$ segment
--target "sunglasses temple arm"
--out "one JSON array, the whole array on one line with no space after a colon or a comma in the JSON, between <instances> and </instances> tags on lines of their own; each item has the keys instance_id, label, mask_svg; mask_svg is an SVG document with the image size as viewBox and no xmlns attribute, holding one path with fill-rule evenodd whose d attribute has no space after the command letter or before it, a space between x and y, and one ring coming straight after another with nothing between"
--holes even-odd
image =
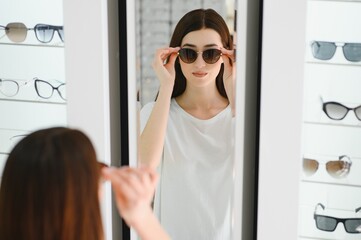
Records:
<instances>
[{"instance_id":1,"label":"sunglasses temple arm","mask_svg":"<svg viewBox=\"0 0 361 240\"><path fill-rule=\"evenodd\" d=\"M324 205L320 203L319 203L315 206L314 213L315 214L318 206L322 207L323 211L325 209Z\"/></svg>"},{"instance_id":2,"label":"sunglasses temple arm","mask_svg":"<svg viewBox=\"0 0 361 240\"><path fill-rule=\"evenodd\" d=\"M359 212L361 209L361 207L359 207L355 209L355 213Z\"/></svg>"},{"instance_id":3,"label":"sunglasses temple arm","mask_svg":"<svg viewBox=\"0 0 361 240\"><path fill-rule=\"evenodd\" d=\"M322 96L320 94L320 100L323 105L324 102Z\"/></svg>"}]
</instances>

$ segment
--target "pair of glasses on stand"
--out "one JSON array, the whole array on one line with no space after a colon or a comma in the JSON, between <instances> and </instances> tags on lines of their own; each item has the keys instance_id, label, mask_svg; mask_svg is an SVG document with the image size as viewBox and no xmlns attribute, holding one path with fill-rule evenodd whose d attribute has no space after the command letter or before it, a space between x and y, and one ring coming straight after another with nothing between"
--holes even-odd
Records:
<instances>
[{"instance_id":1,"label":"pair of glasses on stand","mask_svg":"<svg viewBox=\"0 0 361 240\"><path fill-rule=\"evenodd\" d=\"M347 176L349 174L352 163L351 159L346 155L338 156L338 160L330 160L326 162L326 169L329 175L335 178L343 178ZM311 176L317 172L321 163L317 160L312 158L303 158L303 169L305 173L307 176Z\"/></svg>"},{"instance_id":2,"label":"pair of glasses on stand","mask_svg":"<svg viewBox=\"0 0 361 240\"><path fill-rule=\"evenodd\" d=\"M337 225L341 222L344 226L345 231L348 233L357 234L357 233L361 233L361 218L340 218L324 215L322 215L316 214L318 207L320 207L324 210L325 208L323 204L319 203L318 203L315 208L314 213L314 218L316 225L316 227L320 230L325 231L332 232L336 229ZM360 208L355 209L355 213L359 212L361 210L361 206Z\"/></svg>"},{"instance_id":3,"label":"pair of glasses on stand","mask_svg":"<svg viewBox=\"0 0 361 240\"><path fill-rule=\"evenodd\" d=\"M60 97L64 100L66 100L66 94L65 83L61 83L61 82L56 86L54 86L47 81L36 78L33 79L22 84L24 85L28 84L30 81L34 81L34 84L37 95L42 98L47 99L51 98L53 95L54 91L57 91ZM20 86L18 82L18 81L13 80L9 79L0 79L0 92L4 95L8 97L12 97L16 95L19 91Z\"/></svg>"},{"instance_id":4,"label":"pair of glasses on stand","mask_svg":"<svg viewBox=\"0 0 361 240\"><path fill-rule=\"evenodd\" d=\"M317 59L324 60L330 60L334 55L336 51L337 47L342 47L343 52L344 56L348 61L353 62L357 62L361 61L361 43L340 43L334 42L318 41L314 41L312 42L311 43L311 47L313 56Z\"/></svg>"},{"instance_id":5,"label":"pair of glasses on stand","mask_svg":"<svg viewBox=\"0 0 361 240\"><path fill-rule=\"evenodd\" d=\"M349 111L354 111L354 113L356 117L360 122L361 120L361 105L357 106L353 108L348 107L340 103L334 101L324 102L321 96L322 108L323 112L331 119L336 120L341 120L345 118Z\"/></svg>"},{"instance_id":6,"label":"pair of glasses on stand","mask_svg":"<svg viewBox=\"0 0 361 240\"><path fill-rule=\"evenodd\" d=\"M28 29L29 30L34 30L37 40L42 43L47 43L51 42L54 36L54 33L57 32L59 37L62 42L64 42L64 33L63 26L59 26L44 24L37 24L32 28L27 28L25 24L20 22L11 22L13 23L9 23L5 26L0 25L0 30L4 29L7 37L13 42L20 43L20 42L24 42L27 36Z\"/></svg>"}]
</instances>

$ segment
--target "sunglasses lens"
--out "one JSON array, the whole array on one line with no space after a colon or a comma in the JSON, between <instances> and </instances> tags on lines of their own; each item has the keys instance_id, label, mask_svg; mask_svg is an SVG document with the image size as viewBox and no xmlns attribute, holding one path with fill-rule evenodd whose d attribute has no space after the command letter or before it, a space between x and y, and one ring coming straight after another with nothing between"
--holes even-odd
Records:
<instances>
[{"instance_id":1,"label":"sunglasses lens","mask_svg":"<svg viewBox=\"0 0 361 240\"><path fill-rule=\"evenodd\" d=\"M221 55L221 51L217 49L207 49L209 50L205 50L202 55L204 61L209 64L213 64L217 62L219 59Z\"/></svg>"},{"instance_id":2,"label":"sunglasses lens","mask_svg":"<svg viewBox=\"0 0 361 240\"><path fill-rule=\"evenodd\" d=\"M361 61L361 44L359 43L347 43L343 46L343 50L345 58L349 61L353 62L357 62Z\"/></svg>"},{"instance_id":3,"label":"sunglasses lens","mask_svg":"<svg viewBox=\"0 0 361 240\"><path fill-rule=\"evenodd\" d=\"M317 228L324 231L334 231L337 225L337 220L326 216L316 216L316 218L315 219Z\"/></svg>"},{"instance_id":4,"label":"sunglasses lens","mask_svg":"<svg viewBox=\"0 0 361 240\"><path fill-rule=\"evenodd\" d=\"M348 175L348 172L349 174L351 164L347 162L337 160L339 161L331 161L327 162L326 167L327 171L332 177L337 178L342 178Z\"/></svg>"},{"instance_id":5,"label":"sunglasses lens","mask_svg":"<svg viewBox=\"0 0 361 240\"><path fill-rule=\"evenodd\" d=\"M39 41L43 43L48 43L52 40L54 32L54 30L50 25L42 24L37 24L34 28L36 36Z\"/></svg>"},{"instance_id":6,"label":"sunglasses lens","mask_svg":"<svg viewBox=\"0 0 361 240\"><path fill-rule=\"evenodd\" d=\"M361 233L361 227L360 229L361 223L361 219L349 219L345 221L345 228L348 233Z\"/></svg>"},{"instance_id":7,"label":"sunglasses lens","mask_svg":"<svg viewBox=\"0 0 361 240\"><path fill-rule=\"evenodd\" d=\"M197 52L191 49L187 48L182 48L184 49L179 50L179 56L182 61L186 63L191 63L195 62L195 61L197 58Z\"/></svg>"},{"instance_id":8,"label":"sunglasses lens","mask_svg":"<svg viewBox=\"0 0 361 240\"><path fill-rule=\"evenodd\" d=\"M348 109L344 106L340 104L336 103L325 103L324 106L324 110L327 116L332 119L335 120L342 120L346 115L348 111Z\"/></svg>"},{"instance_id":9,"label":"sunglasses lens","mask_svg":"<svg viewBox=\"0 0 361 240\"><path fill-rule=\"evenodd\" d=\"M18 84L14 81L6 80L0 80L0 92L6 96L9 97L15 96L18 92L19 88Z\"/></svg>"},{"instance_id":10,"label":"sunglasses lens","mask_svg":"<svg viewBox=\"0 0 361 240\"><path fill-rule=\"evenodd\" d=\"M307 176L313 175L317 170L319 165L317 161L316 160L304 158L303 161L303 167L304 171Z\"/></svg>"},{"instance_id":11,"label":"sunglasses lens","mask_svg":"<svg viewBox=\"0 0 361 240\"><path fill-rule=\"evenodd\" d=\"M326 42L314 41L311 46L312 50L312 53L315 58L322 60L328 60L332 58L336 50L336 46L334 43Z\"/></svg>"},{"instance_id":12,"label":"sunglasses lens","mask_svg":"<svg viewBox=\"0 0 361 240\"><path fill-rule=\"evenodd\" d=\"M9 23L6 27L6 34L9 39L14 42L22 42L26 39L27 33L27 27L22 23Z\"/></svg>"}]
</instances>

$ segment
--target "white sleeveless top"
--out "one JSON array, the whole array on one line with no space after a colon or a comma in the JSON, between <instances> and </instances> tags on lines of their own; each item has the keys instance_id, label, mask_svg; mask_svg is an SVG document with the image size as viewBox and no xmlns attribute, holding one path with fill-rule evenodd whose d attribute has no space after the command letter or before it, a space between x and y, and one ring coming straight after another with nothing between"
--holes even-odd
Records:
<instances>
[{"instance_id":1,"label":"white sleeveless top","mask_svg":"<svg viewBox=\"0 0 361 240\"><path fill-rule=\"evenodd\" d=\"M194 117L185 111L172 99L162 159L159 168L160 178L156 193L154 204L154 210L162 225L173 240L226 240L231 238L231 218L233 182L234 132L234 120L230 105L212 118L207 120L201 120ZM143 131L154 105L154 101L145 105L141 111L141 131Z\"/></svg>"}]
</instances>

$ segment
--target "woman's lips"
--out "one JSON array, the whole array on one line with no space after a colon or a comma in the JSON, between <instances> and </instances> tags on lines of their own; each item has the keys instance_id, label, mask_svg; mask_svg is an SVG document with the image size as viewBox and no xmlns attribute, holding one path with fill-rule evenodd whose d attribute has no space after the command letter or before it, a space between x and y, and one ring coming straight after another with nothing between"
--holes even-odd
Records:
<instances>
[{"instance_id":1,"label":"woman's lips","mask_svg":"<svg viewBox=\"0 0 361 240\"><path fill-rule=\"evenodd\" d=\"M205 72L194 72L192 73L195 77L199 77L200 78L205 76L208 74Z\"/></svg>"}]
</instances>

